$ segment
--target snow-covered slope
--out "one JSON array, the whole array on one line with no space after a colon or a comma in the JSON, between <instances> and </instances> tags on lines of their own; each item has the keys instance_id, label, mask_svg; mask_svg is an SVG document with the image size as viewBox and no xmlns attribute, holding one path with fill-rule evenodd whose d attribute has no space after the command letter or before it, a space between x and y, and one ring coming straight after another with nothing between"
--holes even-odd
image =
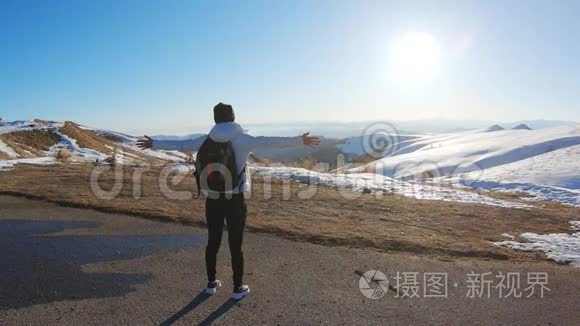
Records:
<instances>
[{"instance_id":1,"label":"snow-covered slope","mask_svg":"<svg viewBox=\"0 0 580 326\"><path fill-rule=\"evenodd\" d=\"M509 183L527 183L573 189L580 189L580 145L574 145L549 152L511 163L497 166L487 169L482 173L470 173L465 175L464 178L474 180L478 179L483 180L491 180Z\"/></svg>"},{"instance_id":2,"label":"snow-covered slope","mask_svg":"<svg viewBox=\"0 0 580 326\"><path fill-rule=\"evenodd\" d=\"M358 136L356 137L352 137L345 140L344 144L338 145L338 148L342 153L355 155L360 156L370 153L366 153L367 142L372 141L366 136ZM392 142L396 141L400 144L403 144L407 142L421 137L416 135L400 135L396 136L388 135L381 135L377 137L382 137Z\"/></svg>"},{"instance_id":3,"label":"snow-covered slope","mask_svg":"<svg viewBox=\"0 0 580 326\"><path fill-rule=\"evenodd\" d=\"M490 132L469 132L445 135L428 136L400 144L399 149L389 156L358 168L353 169L349 172L378 172L388 176L400 177L421 175L425 172L431 172L436 176L479 170L514 162L562 148L580 144L580 125L559 127L540 130L505 130Z\"/></svg>"},{"instance_id":4,"label":"snow-covered slope","mask_svg":"<svg viewBox=\"0 0 580 326\"><path fill-rule=\"evenodd\" d=\"M533 198L559 201L568 204L580 206L579 192L580 176L580 124L573 126L563 126L538 130L529 130L523 129L490 131L489 129L442 135L431 135L413 139L400 143L398 149L391 155L363 166L349 169L343 172L354 173L369 172L404 180L428 178L456 177L464 185L480 189L490 189L528 192Z\"/></svg>"},{"instance_id":5,"label":"snow-covered slope","mask_svg":"<svg viewBox=\"0 0 580 326\"><path fill-rule=\"evenodd\" d=\"M119 146L129 150L142 153L147 156L161 160L173 162L183 162L187 157L187 155L181 152L174 150L154 150L150 149L144 150L139 149L136 144L139 139L140 138L116 132L107 130L92 129L88 127L82 127L86 130L91 130L99 135L115 140Z\"/></svg>"},{"instance_id":6,"label":"snow-covered slope","mask_svg":"<svg viewBox=\"0 0 580 326\"><path fill-rule=\"evenodd\" d=\"M525 193L530 196L526 199L547 200L556 201L575 206L580 206L580 145L575 145L507 164L501 165L478 172L473 172L460 175L455 179L458 183L478 189L517 193Z\"/></svg>"}]
</instances>

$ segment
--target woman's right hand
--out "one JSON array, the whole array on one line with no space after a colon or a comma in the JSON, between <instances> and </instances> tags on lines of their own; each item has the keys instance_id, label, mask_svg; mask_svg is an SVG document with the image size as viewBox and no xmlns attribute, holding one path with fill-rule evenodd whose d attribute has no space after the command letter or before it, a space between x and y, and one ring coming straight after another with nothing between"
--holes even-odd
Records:
<instances>
[{"instance_id":1,"label":"woman's right hand","mask_svg":"<svg viewBox=\"0 0 580 326\"><path fill-rule=\"evenodd\" d=\"M148 136L146 135L145 134L145 139L139 139L136 144L141 150L150 149L154 146L153 145L154 140Z\"/></svg>"}]
</instances>

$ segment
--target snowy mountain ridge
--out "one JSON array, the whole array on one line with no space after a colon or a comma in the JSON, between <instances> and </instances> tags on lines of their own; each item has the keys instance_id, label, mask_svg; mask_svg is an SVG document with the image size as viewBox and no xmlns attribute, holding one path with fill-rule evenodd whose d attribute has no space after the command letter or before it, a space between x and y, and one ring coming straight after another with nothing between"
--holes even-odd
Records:
<instances>
[{"instance_id":1,"label":"snowy mountain ridge","mask_svg":"<svg viewBox=\"0 0 580 326\"><path fill-rule=\"evenodd\" d=\"M96 162L111 161L114 157L115 163L126 164L138 164L142 163L161 164L169 162L184 162L188 156L178 151L142 150L135 146L138 138L111 131L95 129L77 124L69 121L65 122L37 120L30 121L0 122L0 169L13 167L18 164L54 164L66 156L67 161L78 162Z\"/></svg>"},{"instance_id":2,"label":"snowy mountain ridge","mask_svg":"<svg viewBox=\"0 0 580 326\"><path fill-rule=\"evenodd\" d=\"M416 179L458 179L462 185L482 189L527 193L536 199L554 200L575 206L580 205L579 193L580 183L580 123L572 126L561 126L537 130L531 130L521 127L516 129L504 130L493 128L458 133L438 135L429 135L403 141L391 155L358 167L342 169L343 173L376 173L393 178L405 180Z\"/></svg>"}]
</instances>

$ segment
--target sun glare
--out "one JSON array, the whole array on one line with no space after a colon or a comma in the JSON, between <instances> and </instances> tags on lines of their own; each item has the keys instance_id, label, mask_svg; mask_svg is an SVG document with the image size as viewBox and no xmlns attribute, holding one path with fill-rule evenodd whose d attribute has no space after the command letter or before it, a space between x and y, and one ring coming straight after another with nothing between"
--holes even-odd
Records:
<instances>
[{"instance_id":1,"label":"sun glare","mask_svg":"<svg viewBox=\"0 0 580 326\"><path fill-rule=\"evenodd\" d=\"M429 79L435 76L439 67L441 48L439 42L432 35L425 33L407 33L393 43L391 49L391 70L395 79L408 80L422 80Z\"/></svg>"}]
</instances>

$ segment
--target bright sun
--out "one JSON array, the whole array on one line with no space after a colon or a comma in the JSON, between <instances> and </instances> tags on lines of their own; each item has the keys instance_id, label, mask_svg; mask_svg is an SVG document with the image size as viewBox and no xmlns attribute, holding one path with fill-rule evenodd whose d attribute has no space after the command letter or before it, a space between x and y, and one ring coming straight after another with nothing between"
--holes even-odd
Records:
<instances>
[{"instance_id":1,"label":"bright sun","mask_svg":"<svg viewBox=\"0 0 580 326\"><path fill-rule=\"evenodd\" d=\"M441 51L440 43L432 35L425 33L407 33L393 43L391 50L391 70L395 79L408 80L423 80L432 78L438 71Z\"/></svg>"}]
</instances>

